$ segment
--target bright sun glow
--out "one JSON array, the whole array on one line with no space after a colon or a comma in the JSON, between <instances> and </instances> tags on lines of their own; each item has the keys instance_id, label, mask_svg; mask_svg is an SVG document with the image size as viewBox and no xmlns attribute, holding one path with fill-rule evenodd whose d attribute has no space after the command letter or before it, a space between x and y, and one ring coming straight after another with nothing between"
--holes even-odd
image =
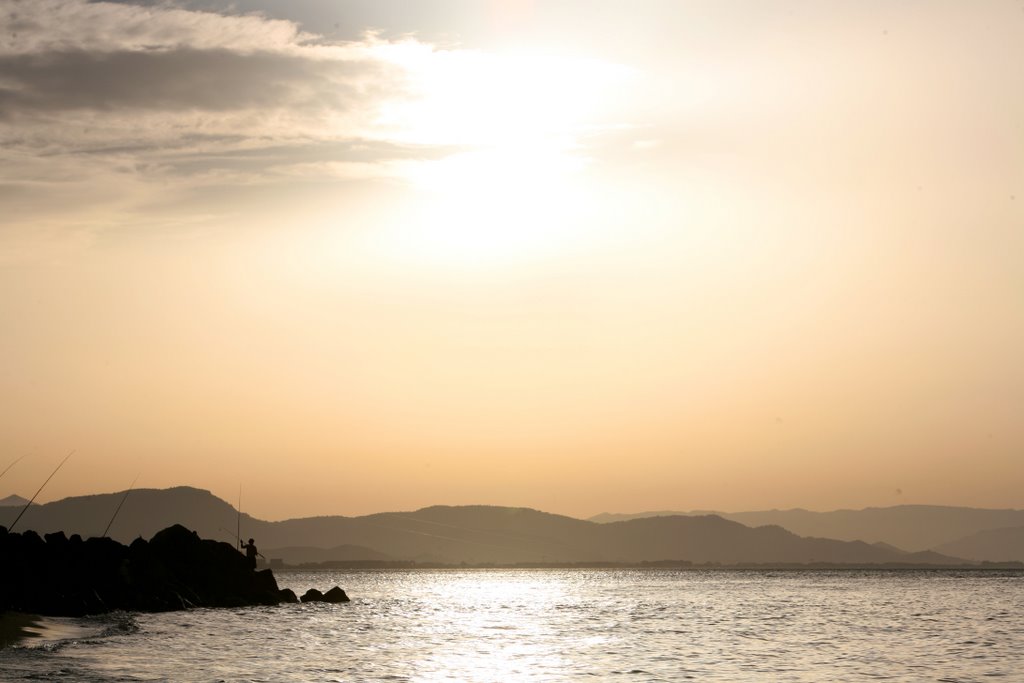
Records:
<instances>
[{"instance_id":1,"label":"bright sun glow","mask_svg":"<svg viewBox=\"0 0 1024 683\"><path fill-rule=\"evenodd\" d=\"M601 121L602 110L631 72L623 67L594 60L515 55L497 55L465 50L437 51L418 43L381 45L381 55L407 72L409 97L385 108L377 124L388 139L413 144L452 145L454 152L443 159L410 163L401 166L401 174L414 188L420 200L374 238L377 247L399 258L451 267L488 267L507 261L535 257L578 241L585 227L581 218L588 205L583 174L586 164L582 143L586 134L609 124Z\"/></svg>"},{"instance_id":2,"label":"bright sun glow","mask_svg":"<svg viewBox=\"0 0 1024 683\"><path fill-rule=\"evenodd\" d=\"M422 260L451 267L491 266L504 261L534 257L572 241L581 231L581 215L586 209L584 191L576 175L584 163L567 152L542 147L519 149L496 147L457 154L443 160L411 167L408 174L416 188L420 201L413 204L413 212L403 213L400 220L381 235L388 249L399 254L402 259Z\"/></svg>"},{"instance_id":3,"label":"bright sun glow","mask_svg":"<svg viewBox=\"0 0 1024 683\"><path fill-rule=\"evenodd\" d=\"M407 77L406 97L383 108L377 124L391 139L419 144L492 145L536 144L540 138L577 137L590 127L595 127L602 107L613 101L617 87L625 84L632 74L629 68L599 60L524 54L493 54L470 50L435 50L422 42L380 44L374 51L374 55L401 68Z\"/></svg>"}]
</instances>

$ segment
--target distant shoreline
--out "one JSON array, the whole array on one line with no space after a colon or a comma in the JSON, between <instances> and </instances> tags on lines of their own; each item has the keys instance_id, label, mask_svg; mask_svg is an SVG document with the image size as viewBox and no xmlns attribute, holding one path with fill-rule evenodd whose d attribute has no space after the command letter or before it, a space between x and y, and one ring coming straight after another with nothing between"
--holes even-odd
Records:
<instances>
[{"instance_id":1,"label":"distant shoreline","mask_svg":"<svg viewBox=\"0 0 1024 683\"><path fill-rule=\"evenodd\" d=\"M295 565L275 565L274 571L304 573L344 570L448 570L475 569L625 569L706 571L711 570L733 571L740 570L777 570L788 571L821 570L889 571L896 570L927 571L1003 571L1024 572L1024 563L1015 561L1000 563L989 562L974 564L953 565L898 563L872 564L798 563L742 563L732 564L710 563L692 563L684 561L667 561L628 563L600 562L550 563L420 563L409 561L338 561Z\"/></svg>"}]
</instances>

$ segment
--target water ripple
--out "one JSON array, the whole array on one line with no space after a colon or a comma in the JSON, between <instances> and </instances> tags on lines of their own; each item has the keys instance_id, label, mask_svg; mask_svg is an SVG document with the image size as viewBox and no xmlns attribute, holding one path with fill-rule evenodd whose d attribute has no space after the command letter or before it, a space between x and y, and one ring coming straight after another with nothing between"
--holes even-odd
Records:
<instances>
[{"instance_id":1,"label":"water ripple","mask_svg":"<svg viewBox=\"0 0 1024 683\"><path fill-rule=\"evenodd\" d=\"M463 571L362 571L342 573L281 575L279 582L300 594L310 587L342 585L354 600L343 605L315 604L146 615L114 615L90 622L99 634L40 647L0 651L3 680L143 681L565 681L579 679L637 681L943 681L947 683L1010 678L1024 670L1024 589L1020 574L989 572L790 572L563 570L471 570Z\"/></svg>"}]
</instances>

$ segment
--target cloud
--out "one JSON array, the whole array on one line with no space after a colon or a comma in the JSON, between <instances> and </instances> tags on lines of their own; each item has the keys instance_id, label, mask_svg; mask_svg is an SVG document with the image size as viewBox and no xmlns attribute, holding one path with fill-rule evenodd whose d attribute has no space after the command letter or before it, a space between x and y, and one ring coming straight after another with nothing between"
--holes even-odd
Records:
<instances>
[{"instance_id":1,"label":"cloud","mask_svg":"<svg viewBox=\"0 0 1024 683\"><path fill-rule=\"evenodd\" d=\"M287 177L293 184L318 173L318 182L369 174L399 158L418 158L436 153L424 146L398 145L375 137L373 129L381 107L405 96L406 76L402 68L378 54L384 42L369 34L357 41L333 44L288 22L258 15L232 16L162 5L144 6L81 0L0 0L0 193L8 210L0 218L0 231L7 232L88 225L91 231L105 221L143 223L133 211L192 192L203 178L241 186Z\"/></svg>"},{"instance_id":2,"label":"cloud","mask_svg":"<svg viewBox=\"0 0 1024 683\"><path fill-rule=\"evenodd\" d=\"M230 16L209 12L180 9L163 5L145 7L109 2L89 2L85 0L7 0L0 5L0 54L33 54L75 51L102 52L171 50L188 48L200 50L211 49L270 52L296 52L316 40L316 36L301 32L293 22L269 19L258 15Z\"/></svg>"},{"instance_id":3,"label":"cloud","mask_svg":"<svg viewBox=\"0 0 1024 683\"><path fill-rule=\"evenodd\" d=\"M247 196L266 206L273 196L291 202L304 191L338 183L413 180L410 171L465 149L510 145L519 150L553 146L563 155L574 155L578 138L604 128L590 126L589 113L611 82L622 82L623 69L594 60L490 54L476 50L442 49L408 36L387 40L368 32L357 40L337 41L302 30L297 23L256 14L218 13L163 3L135 4L81 0L0 0L0 194L9 210L0 216L0 248L6 231L72 228L79 234L121 226L215 221L228 200ZM494 172L488 165L476 175Z\"/></svg>"},{"instance_id":4,"label":"cloud","mask_svg":"<svg viewBox=\"0 0 1024 683\"><path fill-rule=\"evenodd\" d=\"M249 137L297 133L350 134L372 117L377 104L401 92L402 70L374 56L375 38L367 36L363 41L329 46L290 22L255 16L227 16L164 6L146 7L79 0L42 0L30 2L15 1L4 4L0 19L0 121L19 123L19 131L5 130L7 141L18 131L26 139L24 124L30 121L37 127L49 125L59 142L61 129L78 128L84 137L96 137L105 129L112 145L121 137L130 137L141 123L152 133L174 127L175 121L207 132L224 126ZM165 113L164 121L153 121L153 113Z\"/></svg>"},{"instance_id":5,"label":"cloud","mask_svg":"<svg viewBox=\"0 0 1024 683\"><path fill-rule=\"evenodd\" d=\"M165 168L178 174L187 175L212 169L241 173L271 169L285 169L291 167L320 167L338 163L361 164L386 163L391 161L436 159L453 151L448 147L401 145L384 141L364 140L346 140L340 141L295 143L247 148L227 148L218 153L197 153L188 149L162 157Z\"/></svg>"},{"instance_id":6,"label":"cloud","mask_svg":"<svg viewBox=\"0 0 1024 683\"><path fill-rule=\"evenodd\" d=\"M360 105L360 80L382 76L383 66L371 63L343 61L325 62L296 56L262 52L244 54L222 49L204 50L186 48L169 51L65 52L0 57L0 73L4 74L5 85L0 92L0 116L9 117L46 111L89 109L109 111L138 109L165 111L202 110L216 112L254 108L338 112Z\"/></svg>"}]
</instances>

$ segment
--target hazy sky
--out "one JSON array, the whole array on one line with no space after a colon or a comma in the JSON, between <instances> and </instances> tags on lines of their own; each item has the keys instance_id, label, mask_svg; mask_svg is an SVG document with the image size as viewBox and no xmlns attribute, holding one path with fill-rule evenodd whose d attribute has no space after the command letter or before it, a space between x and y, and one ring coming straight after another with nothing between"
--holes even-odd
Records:
<instances>
[{"instance_id":1,"label":"hazy sky","mask_svg":"<svg viewBox=\"0 0 1024 683\"><path fill-rule=\"evenodd\" d=\"M1024 508L1024 4L1019 0L931 1L261 0L114 3L77 0L0 0L0 468L25 455L0 481L0 494L31 495L68 450L77 451L40 500L140 486L194 485L234 501L241 483L245 511L270 519L474 503L528 506L571 515L655 509L833 508L918 503Z\"/></svg>"}]
</instances>

